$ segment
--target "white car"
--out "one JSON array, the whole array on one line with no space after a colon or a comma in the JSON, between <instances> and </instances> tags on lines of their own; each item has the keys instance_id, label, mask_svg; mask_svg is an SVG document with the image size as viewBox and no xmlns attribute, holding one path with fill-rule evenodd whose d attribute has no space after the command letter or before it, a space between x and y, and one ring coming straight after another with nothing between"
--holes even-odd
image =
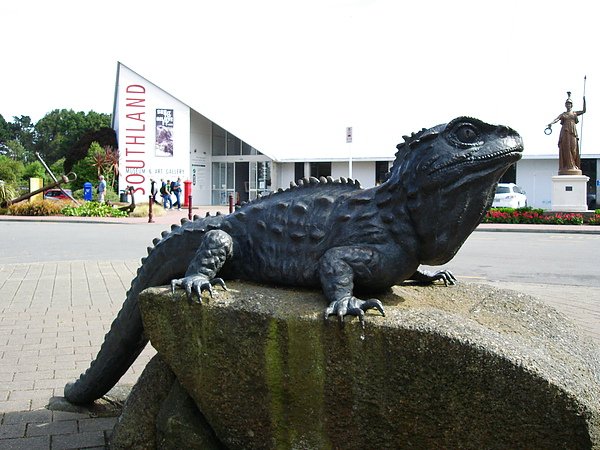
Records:
<instances>
[{"instance_id":1,"label":"white car","mask_svg":"<svg viewBox=\"0 0 600 450\"><path fill-rule=\"evenodd\" d=\"M520 187L513 183L499 183L497 187L492 206L496 208L498 207L519 208L527 206L527 199L524 191Z\"/></svg>"}]
</instances>

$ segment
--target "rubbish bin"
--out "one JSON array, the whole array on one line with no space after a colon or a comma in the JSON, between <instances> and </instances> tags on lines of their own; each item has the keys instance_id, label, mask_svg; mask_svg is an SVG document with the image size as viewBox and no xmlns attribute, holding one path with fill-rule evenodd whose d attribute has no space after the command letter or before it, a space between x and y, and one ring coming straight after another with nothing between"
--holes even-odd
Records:
<instances>
[{"instance_id":1,"label":"rubbish bin","mask_svg":"<svg viewBox=\"0 0 600 450\"><path fill-rule=\"evenodd\" d=\"M127 203L128 201L128 194L126 190L124 190L120 192L120 202Z\"/></svg>"},{"instance_id":2,"label":"rubbish bin","mask_svg":"<svg viewBox=\"0 0 600 450\"><path fill-rule=\"evenodd\" d=\"M93 197L92 184L91 182L85 182L83 186L83 196L84 200L88 201L92 201Z\"/></svg>"}]
</instances>

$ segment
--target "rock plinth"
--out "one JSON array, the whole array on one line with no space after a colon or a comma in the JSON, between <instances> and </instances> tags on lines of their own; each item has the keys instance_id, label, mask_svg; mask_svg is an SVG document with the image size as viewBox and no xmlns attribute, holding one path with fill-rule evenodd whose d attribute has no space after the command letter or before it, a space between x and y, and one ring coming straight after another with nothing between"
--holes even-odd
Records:
<instances>
[{"instance_id":1,"label":"rock plinth","mask_svg":"<svg viewBox=\"0 0 600 450\"><path fill-rule=\"evenodd\" d=\"M364 331L354 318L341 328L335 319L323 321L324 297L317 291L266 287L248 283L228 282L229 292L220 291L201 305L187 301L184 293L171 294L168 288L152 288L141 293L140 304L147 336L177 380L168 386L157 387L157 392L171 392L157 410L158 433L154 438L166 449L170 439L181 441L183 430L207 440L206 448L252 449L257 448L357 448L600 448L600 366L598 349L562 315L532 297L487 286L471 285L419 287L399 285L380 297L386 308L386 318L369 311ZM171 405L186 404L185 413ZM167 429L178 430L171 439ZM172 421L168 411L178 412ZM170 377L159 377L169 385Z\"/></svg>"}]
</instances>

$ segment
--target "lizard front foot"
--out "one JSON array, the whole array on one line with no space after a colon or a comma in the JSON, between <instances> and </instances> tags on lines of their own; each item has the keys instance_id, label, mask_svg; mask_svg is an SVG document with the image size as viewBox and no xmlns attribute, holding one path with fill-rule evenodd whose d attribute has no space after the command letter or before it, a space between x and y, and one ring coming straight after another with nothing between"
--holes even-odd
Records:
<instances>
[{"instance_id":1,"label":"lizard front foot","mask_svg":"<svg viewBox=\"0 0 600 450\"><path fill-rule=\"evenodd\" d=\"M325 311L325 319L332 315L337 315L339 323L343 325L344 321L344 316L349 315L358 317L361 325L364 329L364 312L370 309L377 309L385 317L385 313L382 303L377 299L362 300L353 296L346 296L338 300L332 301Z\"/></svg>"},{"instance_id":2,"label":"lizard front foot","mask_svg":"<svg viewBox=\"0 0 600 450\"><path fill-rule=\"evenodd\" d=\"M457 284L457 280L450 270L444 269L436 271L429 271L418 269L409 279L417 282L421 284L430 284L438 280L443 282L445 286Z\"/></svg>"},{"instance_id":3,"label":"lizard front foot","mask_svg":"<svg viewBox=\"0 0 600 450\"><path fill-rule=\"evenodd\" d=\"M436 271L432 273L429 273L431 283L432 282L438 280L442 280L445 286L452 285L456 285L457 281L456 277L448 270L444 269L442 270Z\"/></svg>"},{"instance_id":4,"label":"lizard front foot","mask_svg":"<svg viewBox=\"0 0 600 450\"><path fill-rule=\"evenodd\" d=\"M213 295L213 285L220 285L224 290L228 290L222 278L214 278L209 280L208 278L202 275L192 275L194 276L189 276L179 279L175 279L171 281L171 288L173 295L177 286L182 287L186 292L188 299L192 301L195 293L198 303L202 303L202 292L206 290L211 298Z\"/></svg>"}]
</instances>

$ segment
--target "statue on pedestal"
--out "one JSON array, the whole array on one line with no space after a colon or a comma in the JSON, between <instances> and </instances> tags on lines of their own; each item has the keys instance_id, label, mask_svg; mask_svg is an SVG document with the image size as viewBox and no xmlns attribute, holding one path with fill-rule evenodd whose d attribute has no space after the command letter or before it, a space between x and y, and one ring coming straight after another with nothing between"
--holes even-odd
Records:
<instances>
[{"instance_id":1,"label":"statue on pedestal","mask_svg":"<svg viewBox=\"0 0 600 450\"><path fill-rule=\"evenodd\" d=\"M567 92L568 97L565 103L566 111L562 113L547 126L546 130L551 131L551 126L560 121L561 125L561 129L558 142L559 152L559 175L582 175L581 169L579 149L579 139L576 126L579 121L578 117L586 112L586 105L585 94L583 97L583 109L579 111L572 111L573 105L571 98L571 92Z\"/></svg>"}]
</instances>

